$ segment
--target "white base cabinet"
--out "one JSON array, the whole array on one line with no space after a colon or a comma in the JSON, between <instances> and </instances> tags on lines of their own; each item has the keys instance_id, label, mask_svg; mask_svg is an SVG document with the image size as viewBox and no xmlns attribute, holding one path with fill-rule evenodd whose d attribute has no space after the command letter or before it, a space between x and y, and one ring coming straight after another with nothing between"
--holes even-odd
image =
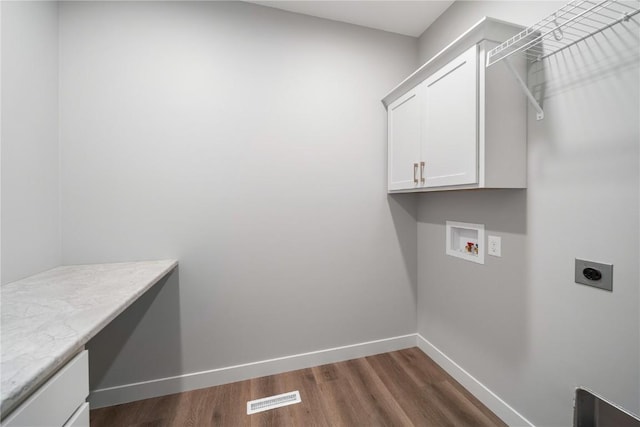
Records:
<instances>
[{"instance_id":1,"label":"white base cabinet","mask_svg":"<svg viewBox=\"0 0 640 427\"><path fill-rule=\"evenodd\" d=\"M526 117L527 101L515 80L506 67L496 66L485 68L486 53L508 35L520 31L521 27L485 18L404 81L383 100L388 110L388 189L389 193L489 188L526 188ZM521 60L513 62L514 67L523 73L527 64Z\"/></svg>"},{"instance_id":2,"label":"white base cabinet","mask_svg":"<svg viewBox=\"0 0 640 427\"><path fill-rule=\"evenodd\" d=\"M64 427L90 427L90 412L89 403L85 402L72 416L65 424Z\"/></svg>"},{"instance_id":3,"label":"white base cabinet","mask_svg":"<svg viewBox=\"0 0 640 427\"><path fill-rule=\"evenodd\" d=\"M14 410L2 423L2 427L21 427L58 426L89 427L89 405L86 401L89 394L88 350L83 350L63 367L38 389L23 403Z\"/></svg>"}]
</instances>

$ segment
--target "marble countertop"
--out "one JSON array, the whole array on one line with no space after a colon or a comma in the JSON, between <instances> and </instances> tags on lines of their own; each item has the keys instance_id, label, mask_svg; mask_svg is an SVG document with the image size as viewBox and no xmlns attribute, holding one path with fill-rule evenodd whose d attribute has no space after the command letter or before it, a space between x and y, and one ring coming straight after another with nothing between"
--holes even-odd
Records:
<instances>
[{"instance_id":1,"label":"marble countertop","mask_svg":"<svg viewBox=\"0 0 640 427\"><path fill-rule=\"evenodd\" d=\"M1 318L0 327L0 337L1 353L0 357L1 395L0 410L3 416L13 409L81 349L83 345L139 297L177 266L177 260L149 261L71 266L61 266L0 287Z\"/></svg>"}]
</instances>

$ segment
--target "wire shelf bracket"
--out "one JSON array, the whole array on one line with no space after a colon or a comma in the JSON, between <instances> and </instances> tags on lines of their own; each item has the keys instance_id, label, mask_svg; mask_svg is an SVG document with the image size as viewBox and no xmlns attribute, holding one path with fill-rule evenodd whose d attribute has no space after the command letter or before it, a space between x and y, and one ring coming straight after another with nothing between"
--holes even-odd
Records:
<instances>
[{"instance_id":1,"label":"wire shelf bracket","mask_svg":"<svg viewBox=\"0 0 640 427\"><path fill-rule=\"evenodd\" d=\"M628 21L634 16L640 12L640 0L575 0L568 3L550 15L512 37L488 52L486 64L487 68L501 61L505 63L518 82L537 113L536 117L539 121L544 118L544 113L539 103L533 95L524 81L510 63L509 58L513 55L524 55L529 63L539 62L556 53L580 42L617 24Z\"/></svg>"},{"instance_id":2,"label":"wire shelf bracket","mask_svg":"<svg viewBox=\"0 0 640 427\"><path fill-rule=\"evenodd\" d=\"M542 108L534 96L529 89L527 85L523 80L518 73L514 68L507 57L504 61L510 71L516 79L520 86L523 91L529 100L531 104L536 111L536 119L541 121L544 117L544 112Z\"/></svg>"}]
</instances>

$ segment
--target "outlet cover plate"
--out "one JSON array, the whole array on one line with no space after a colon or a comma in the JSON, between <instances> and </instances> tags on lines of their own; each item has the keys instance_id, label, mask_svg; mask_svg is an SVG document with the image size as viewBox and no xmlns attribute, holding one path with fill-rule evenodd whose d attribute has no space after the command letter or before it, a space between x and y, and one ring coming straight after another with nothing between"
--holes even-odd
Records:
<instances>
[{"instance_id":1,"label":"outlet cover plate","mask_svg":"<svg viewBox=\"0 0 640 427\"><path fill-rule=\"evenodd\" d=\"M502 237L498 236L489 235L488 238L488 244L487 246L488 254L493 256L500 257L501 257L501 238Z\"/></svg>"},{"instance_id":2,"label":"outlet cover plate","mask_svg":"<svg viewBox=\"0 0 640 427\"><path fill-rule=\"evenodd\" d=\"M612 291L613 268L613 264L600 263L578 259L575 259L575 282L581 284L590 286L609 291ZM601 273L601 278L598 280L592 280L586 277L583 273L585 269L591 269L596 270Z\"/></svg>"}]
</instances>

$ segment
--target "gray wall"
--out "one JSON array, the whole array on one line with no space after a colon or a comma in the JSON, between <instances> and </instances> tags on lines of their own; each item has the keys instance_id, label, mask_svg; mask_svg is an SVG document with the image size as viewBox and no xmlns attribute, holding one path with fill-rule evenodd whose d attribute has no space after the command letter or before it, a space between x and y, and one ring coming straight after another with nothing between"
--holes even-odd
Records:
<instances>
[{"instance_id":1,"label":"gray wall","mask_svg":"<svg viewBox=\"0 0 640 427\"><path fill-rule=\"evenodd\" d=\"M1 77L2 94L1 165L1 193L2 197L1 220L1 282L7 283L59 265L61 257L60 239L58 138L58 31L57 4L50 2L13 2L3 1L1 5L2 56Z\"/></svg>"},{"instance_id":2,"label":"gray wall","mask_svg":"<svg viewBox=\"0 0 640 427\"><path fill-rule=\"evenodd\" d=\"M145 345L124 336L127 330L106 332L104 337L122 336L122 347L108 371L94 378L93 389L166 376L216 368L416 332L416 208L408 198L386 198L386 113L379 99L417 66L417 39L308 17L244 3L196 2L69 2L60 4L60 100L63 260L65 264L173 257L180 259L180 283L167 283L153 304L141 305L134 337L146 336ZM91 345L107 350L115 342L106 339Z\"/></svg>"},{"instance_id":3,"label":"gray wall","mask_svg":"<svg viewBox=\"0 0 640 427\"><path fill-rule=\"evenodd\" d=\"M637 19L625 27L619 26L553 57L541 68L533 67L529 76L531 85L544 93L545 120L537 122L532 108L528 115L528 189L420 195L418 218L418 332L537 426L571 425L573 392L576 386L585 386L636 413L640 413L639 284L639 141L638 118L640 114L639 28ZM556 5L544 3L455 2L420 39L421 63L485 14L527 25L547 15ZM485 223L487 234L502 236L502 258L488 256L484 266L445 256L445 220ZM573 262L576 257L614 264L614 293L574 284Z\"/></svg>"}]
</instances>

